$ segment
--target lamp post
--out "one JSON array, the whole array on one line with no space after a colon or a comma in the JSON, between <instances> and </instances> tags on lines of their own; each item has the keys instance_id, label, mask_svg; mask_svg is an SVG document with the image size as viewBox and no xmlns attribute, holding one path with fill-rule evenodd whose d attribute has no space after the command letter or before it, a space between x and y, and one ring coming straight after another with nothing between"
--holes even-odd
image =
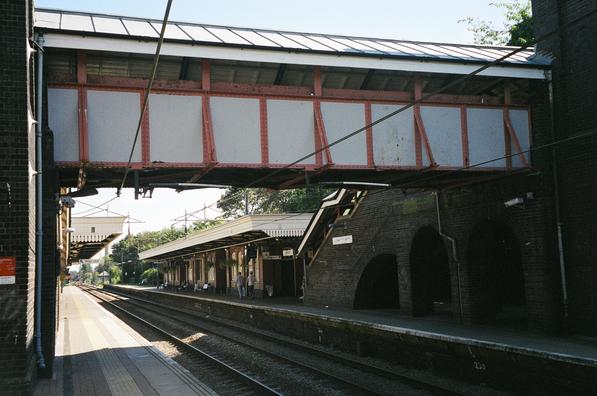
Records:
<instances>
[{"instance_id":1,"label":"lamp post","mask_svg":"<svg viewBox=\"0 0 597 396\"><path fill-rule=\"evenodd\" d=\"M124 283L128 283L129 279L128 274L128 266L125 266L125 264L133 262L131 261L133 260L129 260L125 261L121 261L120 263L117 264L120 265L122 268L123 273L124 271ZM134 276L134 271L133 274Z\"/></svg>"}]
</instances>

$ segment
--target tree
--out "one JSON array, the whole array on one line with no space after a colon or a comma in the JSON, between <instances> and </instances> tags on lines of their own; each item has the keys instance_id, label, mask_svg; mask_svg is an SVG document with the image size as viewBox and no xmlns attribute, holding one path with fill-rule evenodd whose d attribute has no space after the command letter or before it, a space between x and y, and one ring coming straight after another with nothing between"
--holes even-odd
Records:
<instances>
[{"instance_id":1,"label":"tree","mask_svg":"<svg viewBox=\"0 0 597 396\"><path fill-rule=\"evenodd\" d=\"M116 284L120 283L122 275L122 270L119 266L115 265L112 265L109 270L110 278L110 283L112 284Z\"/></svg>"},{"instance_id":2,"label":"tree","mask_svg":"<svg viewBox=\"0 0 597 396\"><path fill-rule=\"evenodd\" d=\"M209 220L198 221L194 222L191 226L191 233L195 233L203 231L209 229L225 222L225 220L221 219L207 219Z\"/></svg>"},{"instance_id":3,"label":"tree","mask_svg":"<svg viewBox=\"0 0 597 396\"><path fill-rule=\"evenodd\" d=\"M181 238L186 237L185 229L168 227L158 231L147 231L134 235L129 235L112 246L112 253L104 262L103 269L111 273L111 278L118 278L118 281L128 282L133 279L137 281L145 269L147 269L139 258L139 252L153 248L165 243ZM196 233L215 226L223 222L223 220L206 220L193 222L190 226L188 233ZM113 265L118 265L120 272L113 270ZM106 263L110 264L106 268Z\"/></svg>"},{"instance_id":4,"label":"tree","mask_svg":"<svg viewBox=\"0 0 597 396\"><path fill-rule=\"evenodd\" d=\"M289 213L313 211L317 209L323 197L330 194L332 190L327 188L314 187L288 190L271 190L260 188L240 188L232 187L227 190L217 204L224 212L223 216L227 218L233 218L241 216L246 213L251 214L274 213Z\"/></svg>"},{"instance_id":5,"label":"tree","mask_svg":"<svg viewBox=\"0 0 597 396\"><path fill-rule=\"evenodd\" d=\"M152 284L156 284L158 280L158 269L156 268L149 268L144 271L141 276L141 279L145 281L143 282L148 285Z\"/></svg>"},{"instance_id":6,"label":"tree","mask_svg":"<svg viewBox=\"0 0 597 396\"><path fill-rule=\"evenodd\" d=\"M489 45L504 45L521 46L534 42L533 24L531 4L528 0L522 3L517 0L511 3L504 2L490 3L491 6L505 9L505 17L506 21L501 29L496 27L490 22L477 19L470 16L458 21L468 23L468 30L474 33L474 41L476 44Z\"/></svg>"},{"instance_id":7,"label":"tree","mask_svg":"<svg viewBox=\"0 0 597 396\"><path fill-rule=\"evenodd\" d=\"M109 283L114 284L120 283L122 272L120 265L121 264L114 261L111 256L105 256L95 269L97 273L107 272L109 275Z\"/></svg>"},{"instance_id":8,"label":"tree","mask_svg":"<svg viewBox=\"0 0 597 396\"><path fill-rule=\"evenodd\" d=\"M90 264L88 263L81 263L80 266L78 275L79 279L82 283L87 283L91 282L92 278L92 273L93 271Z\"/></svg>"}]
</instances>

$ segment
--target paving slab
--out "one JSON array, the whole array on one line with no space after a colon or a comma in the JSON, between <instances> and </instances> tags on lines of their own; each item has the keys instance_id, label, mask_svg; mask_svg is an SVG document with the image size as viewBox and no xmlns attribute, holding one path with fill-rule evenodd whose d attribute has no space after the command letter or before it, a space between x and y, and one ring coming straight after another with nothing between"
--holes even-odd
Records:
<instances>
[{"instance_id":1,"label":"paving slab","mask_svg":"<svg viewBox=\"0 0 597 396\"><path fill-rule=\"evenodd\" d=\"M61 314L59 330L57 337L55 368L53 378L38 380L33 395L40 396L65 395L104 395L108 396L169 395L183 396L198 395L216 395L214 391L196 378L187 370L152 346L150 342L102 307L77 287L65 287L61 299Z\"/></svg>"}]
</instances>

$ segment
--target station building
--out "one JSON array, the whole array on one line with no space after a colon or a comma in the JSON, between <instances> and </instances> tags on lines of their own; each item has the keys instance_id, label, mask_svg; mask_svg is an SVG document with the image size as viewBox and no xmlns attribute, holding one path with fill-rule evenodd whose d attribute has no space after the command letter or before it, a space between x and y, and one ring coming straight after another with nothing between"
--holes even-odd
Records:
<instances>
[{"instance_id":1,"label":"station building","mask_svg":"<svg viewBox=\"0 0 597 396\"><path fill-rule=\"evenodd\" d=\"M240 271L245 282L251 271L255 278L255 297L266 297L297 296L302 294L301 286L304 272L303 262L295 260L295 252L306 227L312 215L308 213L274 214L247 215L237 219L142 252L138 256L147 263L156 263L164 275L163 281L175 289L185 285L185 289L214 294L222 294L237 293L236 277Z\"/></svg>"}]
</instances>

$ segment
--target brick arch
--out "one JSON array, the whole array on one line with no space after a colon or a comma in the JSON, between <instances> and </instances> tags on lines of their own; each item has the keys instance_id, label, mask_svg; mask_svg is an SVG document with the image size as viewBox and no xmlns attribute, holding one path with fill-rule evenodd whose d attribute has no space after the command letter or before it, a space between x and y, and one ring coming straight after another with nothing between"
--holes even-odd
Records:
<instances>
[{"instance_id":1,"label":"brick arch","mask_svg":"<svg viewBox=\"0 0 597 396\"><path fill-rule=\"evenodd\" d=\"M369 260L361 272L354 293L353 308L357 309L370 308L399 308L399 288L397 258L395 254L391 253L384 253L376 255Z\"/></svg>"},{"instance_id":2,"label":"brick arch","mask_svg":"<svg viewBox=\"0 0 597 396\"><path fill-rule=\"evenodd\" d=\"M476 222L470 230L465 251L469 281L469 289L472 313L477 322L497 322L526 325L526 295L523 252L519 237L516 232L516 226L502 220L492 219L484 219Z\"/></svg>"},{"instance_id":3,"label":"brick arch","mask_svg":"<svg viewBox=\"0 0 597 396\"><path fill-rule=\"evenodd\" d=\"M449 252L441 236L434 226L425 225L420 227L413 233L409 247L410 291L412 302L412 312L416 317L435 313L451 311L452 289L450 262Z\"/></svg>"}]
</instances>

